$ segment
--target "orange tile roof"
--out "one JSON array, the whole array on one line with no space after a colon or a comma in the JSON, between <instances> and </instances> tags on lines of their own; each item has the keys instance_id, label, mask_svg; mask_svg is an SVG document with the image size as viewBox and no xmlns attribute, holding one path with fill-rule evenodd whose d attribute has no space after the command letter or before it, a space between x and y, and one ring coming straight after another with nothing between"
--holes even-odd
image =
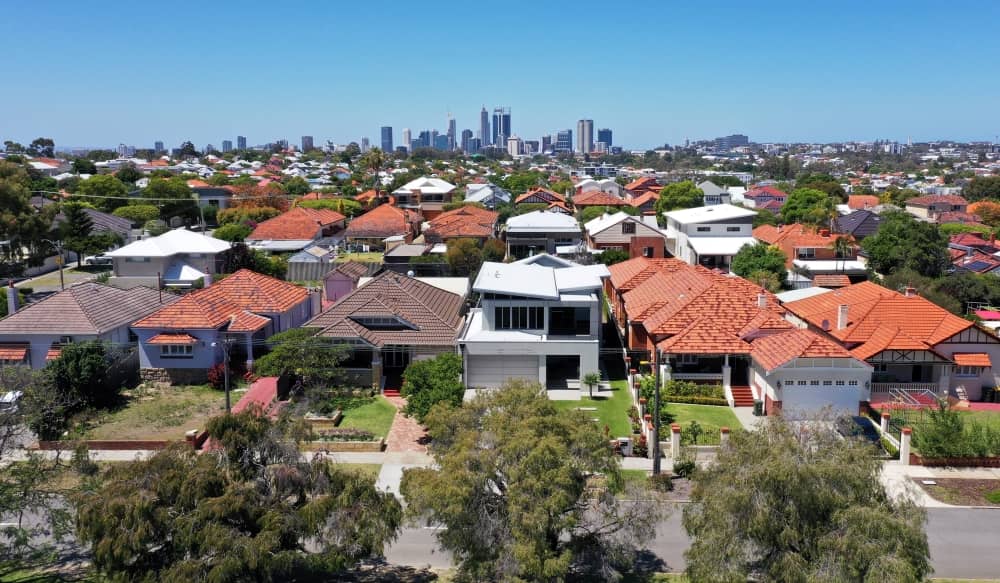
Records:
<instances>
[{"instance_id":1,"label":"orange tile roof","mask_svg":"<svg viewBox=\"0 0 1000 583\"><path fill-rule=\"evenodd\" d=\"M956 364L962 366L985 367L992 367L991 361L989 355L985 353L955 353L951 356Z\"/></svg>"},{"instance_id":2,"label":"orange tile roof","mask_svg":"<svg viewBox=\"0 0 1000 583\"><path fill-rule=\"evenodd\" d=\"M636 192L641 191L646 191L655 190L658 192L662 187L653 177L641 177L625 185L625 190Z\"/></svg>"},{"instance_id":3,"label":"orange tile roof","mask_svg":"<svg viewBox=\"0 0 1000 583\"><path fill-rule=\"evenodd\" d=\"M465 205L456 209L445 212L431 220L428 227L424 232L428 240L441 240L449 238L469 237L474 238L488 238L493 236L496 230L499 213L480 208L472 205Z\"/></svg>"},{"instance_id":4,"label":"orange tile roof","mask_svg":"<svg viewBox=\"0 0 1000 583\"><path fill-rule=\"evenodd\" d=\"M646 192L638 196L632 198L629 202L630 205L637 208L651 202L655 204L659 197L658 193L652 192Z\"/></svg>"},{"instance_id":5,"label":"orange tile roof","mask_svg":"<svg viewBox=\"0 0 1000 583\"><path fill-rule=\"evenodd\" d=\"M363 238L383 238L398 235L405 235L411 232L411 224L417 218L411 213L388 204L383 204L353 219L348 225L346 232L346 237Z\"/></svg>"},{"instance_id":6,"label":"orange tile roof","mask_svg":"<svg viewBox=\"0 0 1000 583\"><path fill-rule=\"evenodd\" d=\"M556 202L565 202L565 196L548 189L540 187L536 187L524 193L516 198L515 204L519 204L527 202L534 198L539 199L539 202L549 203Z\"/></svg>"},{"instance_id":7,"label":"orange tile roof","mask_svg":"<svg viewBox=\"0 0 1000 583\"><path fill-rule=\"evenodd\" d=\"M243 310L231 316L227 331L234 332L255 332L267 326L270 322L270 318L262 316Z\"/></svg>"},{"instance_id":8,"label":"orange tile roof","mask_svg":"<svg viewBox=\"0 0 1000 583\"><path fill-rule=\"evenodd\" d=\"M841 346L811 331L803 329L795 329L761 337L752 342L751 356L755 362L760 364L769 372L781 367L796 358L853 358L852 354Z\"/></svg>"},{"instance_id":9,"label":"orange tile roof","mask_svg":"<svg viewBox=\"0 0 1000 583\"><path fill-rule=\"evenodd\" d=\"M786 258L786 266L791 267L799 249L831 249L838 238L846 238L853 244L853 238L849 235L832 234L826 229L819 230L798 223L777 227L769 225L761 225L753 230L753 236L760 241L778 247L784 254Z\"/></svg>"},{"instance_id":10,"label":"orange tile roof","mask_svg":"<svg viewBox=\"0 0 1000 583\"><path fill-rule=\"evenodd\" d=\"M61 355L61 346L54 344L47 350L46 357L46 362L58 359Z\"/></svg>"},{"instance_id":11,"label":"orange tile roof","mask_svg":"<svg viewBox=\"0 0 1000 583\"><path fill-rule=\"evenodd\" d=\"M7 361L19 362L24 360L27 354L28 348L28 344L2 344L0 347L0 360Z\"/></svg>"},{"instance_id":12,"label":"orange tile roof","mask_svg":"<svg viewBox=\"0 0 1000 583\"><path fill-rule=\"evenodd\" d=\"M956 195L928 195L907 199L904 204L907 206L915 206L922 207L929 206L940 203L951 205L968 205L967 200L960 196Z\"/></svg>"},{"instance_id":13,"label":"orange tile roof","mask_svg":"<svg viewBox=\"0 0 1000 583\"><path fill-rule=\"evenodd\" d=\"M598 190L577 195L573 199L574 206L625 206L630 204L623 199L605 192Z\"/></svg>"},{"instance_id":14,"label":"orange tile roof","mask_svg":"<svg viewBox=\"0 0 1000 583\"><path fill-rule=\"evenodd\" d=\"M192 345L197 343L198 339L186 333L159 333L147 340L146 343L152 345Z\"/></svg>"},{"instance_id":15,"label":"orange tile roof","mask_svg":"<svg viewBox=\"0 0 1000 583\"><path fill-rule=\"evenodd\" d=\"M829 274L825 275L819 274L813 276L813 286L817 287L834 288L845 287L851 284L849 277L845 275Z\"/></svg>"},{"instance_id":16,"label":"orange tile roof","mask_svg":"<svg viewBox=\"0 0 1000 583\"><path fill-rule=\"evenodd\" d=\"M879 205L880 201L878 197L874 195L849 195L847 204L850 209L855 210L864 209L874 207Z\"/></svg>"},{"instance_id":17,"label":"orange tile roof","mask_svg":"<svg viewBox=\"0 0 1000 583\"><path fill-rule=\"evenodd\" d=\"M347 218L338 212L327 209L314 209L302 207L295 207L288 211L265 221L261 222L247 238L249 240L259 241L266 240L311 240L318 237L322 229L341 222Z\"/></svg>"}]
</instances>

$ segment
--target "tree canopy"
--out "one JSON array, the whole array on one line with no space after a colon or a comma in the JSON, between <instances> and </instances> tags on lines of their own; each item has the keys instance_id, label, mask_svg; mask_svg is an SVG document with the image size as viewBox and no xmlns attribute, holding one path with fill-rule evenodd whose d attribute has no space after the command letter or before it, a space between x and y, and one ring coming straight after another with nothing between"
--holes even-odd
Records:
<instances>
[{"instance_id":1,"label":"tree canopy","mask_svg":"<svg viewBox=\"0 0 1000 583\"><path fill-rule=\"evenodd\" d=\"M127 204L128 189L123 182L114 176L106 175L95 175L85 180L80 181L74 194L79 196L83 202L89 203L106 212L110 212ZM105 197L117 197L115 198L103 198Z\"/></svg>"},{"instance_id":2,"label":"tree canopy","mask_svg":"<svg viewBox=\"0 0 1000 583\"><path fill-rule=\"evenodd\" d=\"M772 284L775 279L779 287L787 280L786 262L787 258L779 247L762 244L755 245L744 245L733 258L731 266L732 272L739 276L759 284L762 278L768 283ZM777 291L775 288L769 291Z\"/></svg>"},{"instance_id":3,"label":"tree canopy","mask_svg":"<svg viewBox=\"0 0 1000 583\"><path fill-rule=\"evenodd\" d=\"M656 203L656 210L657 214L668 211L698 207L703 205L704 198L704 194L693 181L687 180L685 181L669 184L660 190L659 197Z\"/></svg>"},{"instance_id":4,"label":"tree canopy","mask_svg":"<svg viewBox=\"0 0 1000 583\"><path fill-rule=\"evenodd\" d=\"M338 382L341 376L338 366L347 355L345 346L337 343L331 338L317 336L317 328L294 328L271 336L267 342L270 348L270 352L257 360L255 364L255 373L268 376L280 376L290 374L300 377L305 385L320 386L332 386Z\"/></svg>"},{"instance_id":5,"label":"tree canopy","mask_svg":"<svg viewBox=\"0 0 1000 583\"><path fill-rule=\"evenodd\" d=\"M977 176L971 180L963 189L963 195L968 201L972 202L987 199L991 199L995 200L1000 199L1000 176Z\"/></svg>"},{"instance_id":6,"label":"tree canopy","mask_svg":"<svg viewBox=\"0 0 1000 583\"><path fill-rule=\"evenodd\" d=\"M820 227L829 227L831 220L837 216L835 206L838 202L824 191L811 188L797 188L790 193L781 209L782 221L786 224L798 223Z\"/></svg>"},{"instance_id":7,"label":"tree canopy","mask_svg":"<svg viewBox=\"0 0 1000 583\"><path fill-rule=\"evenodd\" d=\"M482 393L460 407L436 406L426 419L431 439L430 451L437 467L406 470L401 488L408 505L407 514L446 527L435 532L440 544L452 553L461 577L473 580L506 581L554 581L588 577L608 581L635 563L635 548L651 539L662 512L645 491L629 490L626 504L614 494L621 481L619 465L608 446L607 439L583 412L557 409L538 384L510 380L502 389Z\"/></svg>"},{"instance_id":8,"label":"tree canopy","mask_svg":"<svg viewBox=\"0 0 1000 583\"><path fill-rule=\"evenodd\" d=\"M462 380L463 364L462 357L454 353L442 353L430 359L413 361L406 367L401 394L407 398L405 413L413 416L422 423L434 405L441 403L456 406L461 405L465 390Z\"/></svg>"},{"instance_id":9,"label":"tree canopy","mask_svg":"<svg viewBox=\"0 0 1000 583\"><path fill-rule=\"evenodd\" d=\"M907 213L900 211L884 213L877 233L864 239L861 245L868 255L869 266L877 272L883 274L890 274L899 269L908 268L924 276L935 277L941 274L949 262L947 248L948 240L933 224L919 221Z\"/></svg>"},{"instance_id":10,"label":"tree canopy","mask_svg":"<svg viewBox=\"0 0 1000 583\"><path fill-rule=\"evenodd\" d=\"M832 430L813 431L770 417L758 432L733 432L728 446L721 448L715 464L694 473L691 503L685 506L682 524L693 542L685 555L688 576L695 581L766 581L779 582L828 581L865 583L878 581L921 582L930 571L928 542L924 531L925 513L911 501L892 499L880 481L881 463L869 442L854 438L844 439Z\"/></svg>"}]
</instances>

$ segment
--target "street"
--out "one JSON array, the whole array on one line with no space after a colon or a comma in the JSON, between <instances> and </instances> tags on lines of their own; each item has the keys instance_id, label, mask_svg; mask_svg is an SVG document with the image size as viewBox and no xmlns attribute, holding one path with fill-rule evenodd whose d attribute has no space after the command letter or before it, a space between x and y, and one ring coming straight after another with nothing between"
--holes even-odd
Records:
<instances>
[{"instance_id":1,"label":"street","mask_svg":"<svg viewBox=\"0 0 1000 583\"><path fill-rule=\"evenodd\" d=\"M980 579L997 577L1000 573L1000 554L995 550L1000 538L1000 509L951 509L935 508L928 510L927 531L935 577ZM442 568L450 566L450 554L436 548L435 530L427 527L410 527L402 530L397 541L386 550L386 557L389 562L408 566ZM681 504L657 527L657 537L650 547L650 551L663 562L659 569L675 572L684 570L683 552L688 547L688 539L681 525Z\"/></svg>"}]
</instances>

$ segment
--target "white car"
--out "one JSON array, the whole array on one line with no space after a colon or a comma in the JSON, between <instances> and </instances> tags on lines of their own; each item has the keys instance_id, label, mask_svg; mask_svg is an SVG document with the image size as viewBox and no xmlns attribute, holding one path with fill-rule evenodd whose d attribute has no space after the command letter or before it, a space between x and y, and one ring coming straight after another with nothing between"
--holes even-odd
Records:
<instances>
[{"instance_id":1,"label":"white car","mask_svg":"<svg viewBox=\"0 0 1000 583\"><path fill-rule=\"evenodd\" d=\"M101 265L113 265L113 258L105 255L99 255L97 256L88 256L84 258L84 264L92 266Z\"/></svg>"},{"instance_id":2,"label":"white car","mask_svg":"<svg viewBox=\"0 0 1000 583\"><path fill-rule=\"evenodd\" d=\"M9 412L13 413L17 411L17 406L18 402L23 395L23 392L19 391L8 391L0 397L0 413Z\"/></svg>"}]
</instances>

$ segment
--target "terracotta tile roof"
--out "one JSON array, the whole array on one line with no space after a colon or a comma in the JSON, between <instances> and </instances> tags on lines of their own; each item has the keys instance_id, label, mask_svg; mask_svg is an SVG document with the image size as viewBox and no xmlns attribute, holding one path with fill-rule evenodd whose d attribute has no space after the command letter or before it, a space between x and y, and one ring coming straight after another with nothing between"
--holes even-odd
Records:
<instances>
[{"instance_id":1,"label":"terracotta tile roof","mask_svg":"<svg viewBox=\"0 0 1000 583\"><path fill-rule=\"evenodd\" d=\"M751 357L769 372L781 367L796 358L853 358L850 352L837 344L811 331L803 329L795 329L779 333L769 335L756 339L752 343Z\"/></svg>"},{"instance_id":2,"label":"terracotta tile roof","mask_svg":"<svg viewBox=\"0 0 1000 583\"><path fill-rule=\"evenodd\" d=\"M989 355L986 353L955 353L951 356L956 364L962 366L985 367L992 367L991 361Z\"/></svg>"},{"instance_id":3,"label":"terracotta tile roof","mask_svg":"<svg viewBox=\"0 0 1000 583\"><path fill-rule=\"evenodd\" d=\"M625 190L633 192L653 191L657 192L664 187L658 183L653 177L641 177L625 185Z\"/></svg>"},{"instance_id":4,"label":"terracotta tile roof","mask_svg":"<svg viewBox=\"0 0 1000 583\"><path fill-rule=\"evenodd\" d=\"M984 253L976 249L971 254L959 249L949 249L953 265L958 268L979 273L985 273L990 272L1000 267L1000 259L990 254Z\"/></svg>"},{"instance_id":5,"label":"terracotta tile roof","mask_svg":"<svg viewBox=\"0 0 1000 583\"><path fill-rule=\"evenodd\" d=\"M780 201L772 199L773 200L768 200L762 203L759 203L753 208L767 210L774 212L780 211L783 205Z\"/></svg>"},{"instance_id":6,"label":"terracotta tile roof","mask_svg":"<svg viewBox=\"0 0 1000 583\"><path fill-rule=\"evenodd\" d=\"M267 319L258 314L280 314L309 299L309 292L299 286L247 270L243 269L206 288L187 294L174 303L134 323L134 328L191 329L216 329L228 324L238 323L242 327L239 331L257 330ZM243 312L252 312L259 315L251 318Z\"/></svg>"},{"instance_id":7,"label":"terracotta tile roof","mask_svg":"<svg viewBox=\"0 0 1000 583\"><path fill-rule=\"evenodd\" d=\"M698 266L692 266L677 258L653 259L642 257L637 257L609 266L610 278L613 287L621 293L633 289L656 273L662 272L668 274L691 268L708 273L712 273L708 269Z\"/></svg>"},{"instance_id":8,"label":"terracotta tile roof","mask_svg":"<svg viewBox=\"0 0 1000 583\"><path fill-rule=\"evenodd\" d=\"M853 352L863 359L887 348L907 350L930 348L962 331L975 325L971 322L954 315L918 295L908 297L870 282L862 282L827 293L787 303L784 307L817 328L827 329L829 334L847 345L858 345ZM847 326L841 330L835 330L839 305L849 305Z\"/></svg>"},{"instance_id":9,"label":"terracotta tile roof","mask_svg":"<svg viewBox=\"0 0 1000 583\"><path fill-rule=\"evenodd\" d=\"M362 203L368 202L378 197L378 193L374 190L368 190L355 196L355 201Z\"/></svg>"},{"instance_id":10,"label":"terracotta tile roof","mask_svg":"<svg viewBox=\"0 0 1000 583\"><path fill-rule=\"evenodd\" d=\"M198 339L186 333L159 333L147 340L146 343L152 345L193 345L197 343Z\"/></svg>"},{"instance_id":11,"label":"terracotta tile roof","mask_svg":"<svg viewBox=\"0 0 1000 583\"><path fill-rule=\"evenodd\" d=\"M981 216L962 211L944 211L934 215L933 219L939 223L956 223L981 226L985 228L990 228L981 222Z\"/></svg>"},{"instance_id":12,"label":"terracotta tile roof","mask_svg":"<svg viewBox=\"0 0 1000 583\"><path fill-rule=\"evenodd\" d=\"M26 358L29 347L29 344L0 344L0 361L21 362Z\"/></svg>"},{"instance_id":13,"label":"terracotta tile roof","mask_svg":"<svg viewBox=\"0 0 1000 583\"><path fill-rule=\"evenodd\" d=\"M828 275L819 274L813 276L813 286L815 287L834 288L845 287L851 284L849 277L845 275L827 274Z\"/></svg>"},{"instance_id":14,"label":"terracotta tile roof","mask_svg":"<svg viewBox=\"0 0 1000 583\"><path fill-rule=\"evenodd\" d=\"M779 247L786 257L786 265L791 268L799 249L831 249L838 238L845 237L853 244L853 238L849 235L842 235L832 234L826 229L820 230L796 223L778 228L770 225L761 225L753 230L753 236L761 241Z\"/></svg>"},{"instance_id":15,"label":"terracotta tile roof","mask_svg":"<svg viewBox=\"0 0 1000 583\"><path fill-rule=\"evenodd\" d=\"M610 206L617 207L629 205L629 203L623 199L608 193L599 190L587 192L573 197L573 205L578 207L583 206Z\"/></svg>"},{"instance_id":16,"label":"terracotta tile roof","mask_svg":"<svg viewBox=\"0 0 1000 583\"><path fill-rule=\"evenodd\" d=\"M874 195L849 195L848 200L848 207L852 210L864 209L874 207L879 205L880 201L878 197Z\"/></svg>"},{"instance_id":17,"label":"terracotta tile roof","mask_svg":"<svg viewBox=\"0 0 1000 583\"><path fill-rule=\"evenodd\" d=\"M463 237L480 238L488 238L493 236L496 230L499 213L491 211L470 205L465 205L456 209L442 213L430 221L428 228L424 230L424 234L428 241L432 241Z\"/></svg>"},{"instance_id":18,"label":"terracotta tile roof","mask_svg":"<svg viewBox=\"0 0 1000 583\"><path fill-rule=\"evenodd\" d=\"M716 322L711 320L700 320L692 322L673 336L661 342L657 345L660 350L667 354L701 354L706 355L729 354L748 354L751 349L751 345L730 331L720 329L715 326Z\"/></svg>"},{"instance_id":19,"label":"terracotta tile roof","mask_svg":"<svg viewBox=\"0 0 1000 583\"><path fill-rule=\"evenodd\" d=\"M336 338L359 338L374 346L397 345L445 346L453 345L463 320L461 313L464 300L461 296L445 291L413 278L392 272L383 272L364 285L345 296L323 313L303 326L321 328L319 335ZM413 326L400 326L389 329L365 326L357 320L363 316L378 317L398 317Z\"/></svg>"},{"instance_id":20,"label":"terracotta tile roof","mask_svg":"<svg viewBox=\"0 0 1000 583\"><path fill-rule=\"evenodd\" d=\"M935 204L962 205L968 205L967 200L960 196L956 195L926 195L905 200L905 206L911 206L926 207Z\"/></svg>"},{"instance_id":21,"label":"terracotta tile roof","mask_svg":"<svg viewBox=\"0 0 1000 583\"><path fill-rule=\"evenodd\" d=\"M266 240L312 240L319 236L323 228L345 221L346 217L336 211L325 209L314 209L302 207L295 207L288 211L265 221L261 222L247 238L247 240L261 241Z\"/></svg>"},{"instance_id":22,"label":"terracotta tile roof","mask_svg":"<svg viewBox=\"0 0 1000 583\"><path fill-rule=\"evenodd\" d=\"M351 220L346 230L346 236L352 238L382 238L399 235L411 234L412 224L417 219L416 215L405 210L387 204L383 204Z\"/></svg>"},{"instance_id":23,"label":"terracotta tile roof","mask_svg":"<svg viewBox=\"0 0 1000 583\"><path fill-rule=\"evenodd\" d=\"M0 320L0 334L28 334L79 335L96 336L128 324L178 300L178 296L145 287L138 287L127 290L90 282L73 286L37 302L26 306L14 314Z\"/></svg>"},{"instance_id":24,"label":"terracotta tile roof","mask_svg":"<svg viewBox=\"0 0 1000 583\"><path fill-rule=\"evenodd\" d=\"M536 187L524 193L516 198L515 204L530 203L534 202L539 203L565 202L565 197L562 195L546 188Z\"/></svg>"},{"instance_id":25,"label":"terracotta tile roof","mask_svg":"<svg viewBox=\"0 0 1000 583\"><path fill-rule=\"evenodd\" d=\"M267 326L272 321L267 317L258 315L248 311L244 310L231 316L227 331L234 332L255 332Z\"/></svg>"},{"instance_id":26,"label":"terracotta tile roof","mask_svg":"<svg viewBox=\"0 0 1000 583\"><path fill-rule=\"evenodd\" d=\"M950 236L949 243L969 247L974 247L991 246L990 242L986 240L980 235L976 233L961 233Z\"/></svg>"},{"instance_id":27,"label":"terracotta tile roof","mask_svg":"<svg viewBox=\"0 0 1000 583\"><path fill-rule=\"evenodd\" d=\"M761 187L756 187L747 191L744 195L747 198L754 199L764 197L772 197L782 199L787 198L787 193L771 186L765 186Z\"/></svg>"},{"instance_id":28,"label":"terracotta tile roof","mask_svg":"<svg viewBox=\"0 0 1000 583\"><path fill-rule=\"evenodd\" d=\"M331 273L335 271L345 275L356 281L367 274L369 269L368 266L362 263L353 261L348 261L338 265Z\"/></svg>"}]
</instances>

